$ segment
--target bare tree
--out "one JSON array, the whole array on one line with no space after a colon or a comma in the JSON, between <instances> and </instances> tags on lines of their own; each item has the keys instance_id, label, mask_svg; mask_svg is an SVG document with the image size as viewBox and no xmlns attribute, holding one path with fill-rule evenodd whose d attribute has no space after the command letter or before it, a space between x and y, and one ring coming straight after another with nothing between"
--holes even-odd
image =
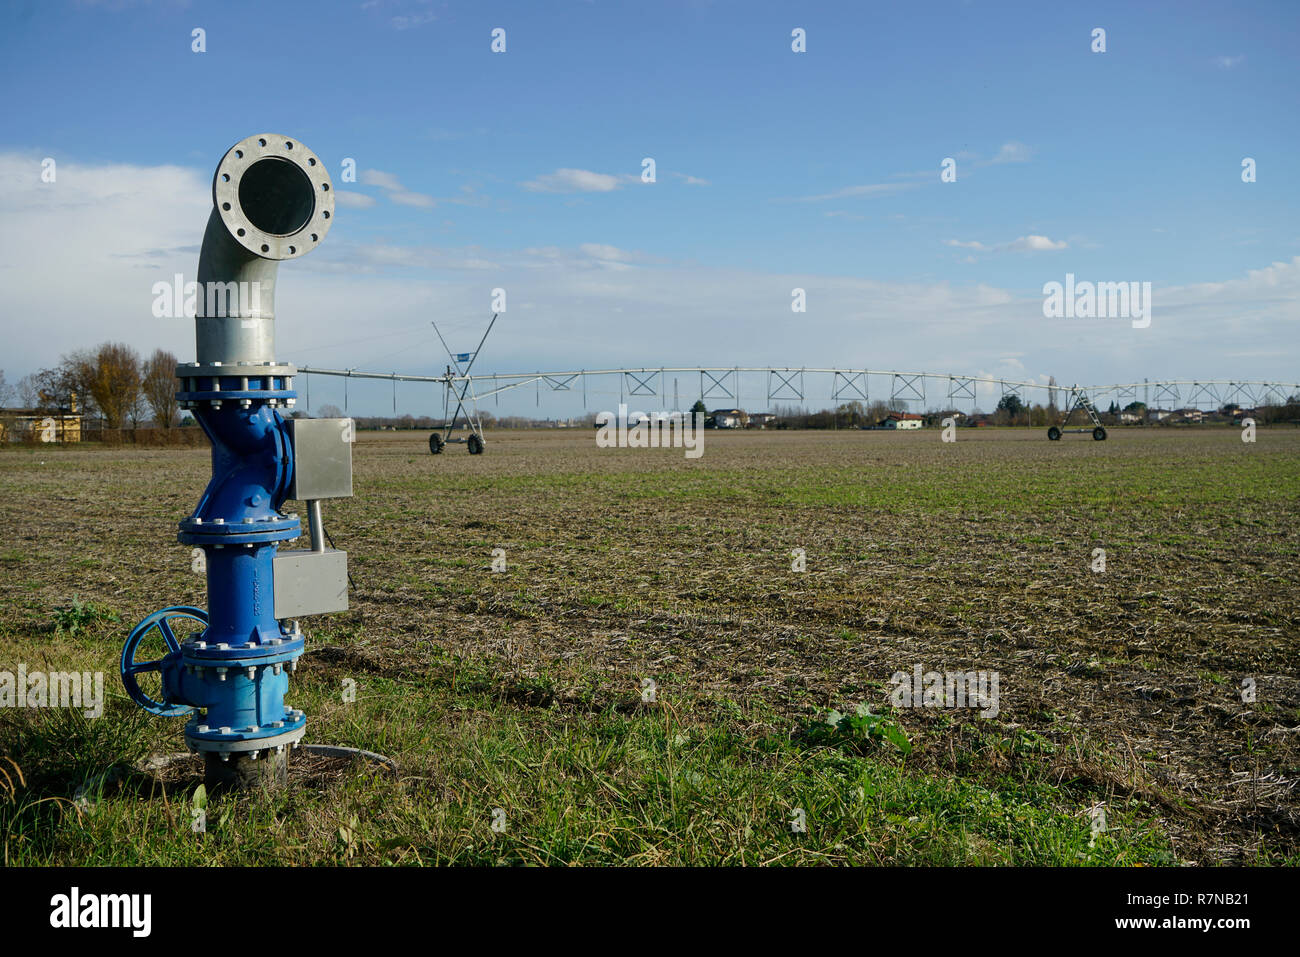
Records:
<instances>
[{"instance_id":1,"label":"bare tree","mask_svg":"<svg viewBox=\"0 0 1300 957\"><path fill-rule=\"evenodd\" d=\"M95 355L87 350L78 350L64 355L57 366L37 372L20 383L20 391L24 392L23 399L29 406L74 411L87 412L94 405L93 392L93 381L95 373Z\"/></svg>"},{"instance_id":2,"label":"bare tree","mask_svg":"<svg viewBox=\"0 0 1300 957\"><path fill-rule=\"evenodd\" d=\"M155 426L170 429L178 422L178 407L175 395L178 384L174 374L178 359L171 353L157 348L144 364L142 385L143 399L151 413Z\"/></svg>"},{"instance_id":3,"label":"bare tree","mask_svg":"<svg viewBox=\"0 0 1300 957\"><path fill-rule=\"evenodd\" d=\"M885 419L892 411L896 411L890 402L878 399L873 401L868 405L866 413L868 419L872 424L876 424Z\"/></svg>"},{"instance_id":4,"label":"bare tree","mask_svg":"<svg viewBox=\"0 0 1300 957\"><path fill-rule=\"evenodd\" d=\"M15 389L6 382L3 370L0 370L0 406L8 406L14 397Z\"/></svg>"},{"instance_id":5,"label":"bare tree","mask_svg":"<svg viewBox=\"0 0 1300 957\"><path fill-rule=\"evenodd\" d=\"M106 426L111 429L120 429L141 397L141 365L139 356L132 348L124 344L108 342L101 345L90 359L90 391L105 420Z\"/></svg>"},{"instance_id":6,"label":"bare tree","mask_svg":"<svg viewBox=\"0 0 1300 957\"><path fill-rule=\"evenodd\" d=\"M15 388L20 406L24 408L31 408L36 407L40 400L36 373L30 373L18 381Z\"/></svg>"},{"instance_id":7,"label":"bare tree","mask_svg":"<svg viewBox=\"0 0 1300 957\"><path fill-rule=\"evenodd\" d=\"M856 428L867 423L867 408L860 400L852 400L838 406L835 411L837 427L841 425L848 428Z\"/></svg>"}]
</instances>

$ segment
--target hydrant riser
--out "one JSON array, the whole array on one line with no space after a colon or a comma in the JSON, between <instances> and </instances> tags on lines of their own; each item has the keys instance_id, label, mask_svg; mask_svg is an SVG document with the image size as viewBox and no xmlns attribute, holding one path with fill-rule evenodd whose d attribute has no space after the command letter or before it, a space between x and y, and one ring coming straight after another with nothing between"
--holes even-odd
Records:
<instances>
[{"instance_id":1,"label":"hydrant riser","mask_svg":"<svg viewBox=\"0 0 1300 957\"><path fill-rule=\"evenodd\" d=\"M211 442L211 478L192 514L179 523L178 541L203 550L208 590L208 608L171 607L146 617L129 636L122 652L122 678L132 699L151 713L169 716L193 712L184 730L188 747L207 754L209 778L217 764L230 764L229 781L251 779L243 762L270 758L280 770L270 777L282 783L286 749L295 747L305 732L305 714L285 706L290 677L306 644L300 630L277 619L276 557L279 544L302 536L299 517L280 511L294 483L294 434L281 413L295 405L294 366L274 361L274 296L278 263L312 250L329 228L334 200L324 164L297 140L265 133L244 139L228 150L213 177L213 202L199 259L198 283L205 292L196 317L196 361L177 367L179 406L190 411ZM152 628L162 632L171 652L157 661L137 662L135 652ZM141 675L160 672L163 701L154 700L139 684ZM203 632L181 639L168 619L204 622ZM265 233L263 224L288 222L281 213L292 213L293 228L285 234ZM284 605L285 620L315 610L300 601Z\"/></svg>"}]
</instances>

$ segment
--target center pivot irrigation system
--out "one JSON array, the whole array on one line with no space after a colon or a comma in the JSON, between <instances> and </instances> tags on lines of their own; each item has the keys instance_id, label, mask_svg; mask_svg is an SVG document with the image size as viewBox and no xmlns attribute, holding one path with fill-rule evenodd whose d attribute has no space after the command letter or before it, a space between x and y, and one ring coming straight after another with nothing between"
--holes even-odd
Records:
<instances>
[{"instance_id":1,"label":"center pivot irrigation system","mask_svg":"<svg viewBox=\"0 0 1300 957\"><path fill-rule=\"evenodd\" d=\"M1084 409L1092 422L1092 428L1071 428L1063 429L1054 424L1048 430L1048 439L1054 441L1058 441L1064 433L1082 434L1091 431L1095 441L1105 441L1107 434L1095 407L1083 389L1076 387L1070 390L1070 395L1065 413L1062 421L1068 423L1070 416L1075 409Z\"/></svg>"},{"instance_id":2,"label":"center pivot irrigation system","mask_svg":"<svg viewBox=\"0 0 1300 957\"><path fill-rule=\"evenodd\" d=\"M473 392L473 380L469 373L500 314L494 313L475 352L468 354L458 354L452 353L435 322L431 322L450 360L444 378L446 385L444 392L444 429L430 434L429 445L431 454L441 454L445 446L451 443L465 443L470 454L481 454L486 447L477 406L477 398ZM465 412L466 421L470 434L463 439L453 437L461 411ZM456 407L451 419L447 421L446 414L453 396L456 400ZM471 408L464 407L467 393L471 399ZM464 370L459 365L466 362Z\"/></svg>"},{"instance_id":3,"label":"center pivot irrigation system","mask_svg":"<svg viewBox=\"0 0 1300 957\"><path fill-rule=\"evenodd\" d=\"M869 383L884 381L890 405L944 401L951 410L961 403L976 404L977 389L991 389L999 400L1011 394L1021 399L1036 389L1046 393L1047 404L1054 406L1064 399L1062 423L1048 428L1048 439L1057 441L1066 433L1091 433L1096 441L1104 441L1107 436L1094 402L1109 399L1122 405L1140 400L1148 407L1224 405L1232 402L1248 408L1263 404L1279 404L1300 391L1300 383L1267 380L1167 379L1094 386L1060 386L1056 384L944 373L865 369L765 367L686 367L630 368L471 375L456 364L439 377L303 366L302 374L384 381L435 384L444 394L444 404L456 399L456 413L443 430L430 436L430 452L440 453L449 440L467 442L470 453L481 453L485 447L476 408L479 402L519 388L535 386L539 402L541 391L568 392L581 390L586 408L589 384L617 379L617 391L607 387L590 391L610 398L655 397L680 409L679 376L698 377L698 389L689 393L703 400L726 400L741 407L742 377L763 376L767 386L745 391L749 398L764 397L768 406L773 402L804 402L811 393L807 386L819 379L829 385L830 402L869 401ZM463 440L449 439L463 408L471 435ZM1077 409L1085 411L1091 424L1082 428L1063 428ZM478 352L454 356L452 362L476 360ZM467 395L474 408L473 414L464 406Z\"/></svg>"}]
</instances>

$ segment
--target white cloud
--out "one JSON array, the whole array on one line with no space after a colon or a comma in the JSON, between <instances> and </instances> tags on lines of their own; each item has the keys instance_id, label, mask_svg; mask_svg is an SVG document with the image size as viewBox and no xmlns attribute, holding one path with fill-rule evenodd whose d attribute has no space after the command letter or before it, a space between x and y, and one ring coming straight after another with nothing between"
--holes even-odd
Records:
<instances>
[{"instance_id":1,"label":"white cloud","mask_svg":"<svg viewBox=\"0 0 1300 957\"><path fill-rule=\"evenodd\" d=\"M1064 240L1054 241L1043 235L1029 235L1020 237L1012 242L1004 244L998 248L1013 251L1027 252L1034 251L1049 251L1067 248L1067 244Z\"/></svg>"},{"instance_id":2,"label":"white cloud","mask_svg":"<svg viewBox=\"0 0 1300 957\"><path fill-rule=\"evenodd\" d=\"M635 258L635 255L612 245L591 243L583 243L579 248L582 253L592 258L603 260L625 262Z\"/></svg>"},{"instance_id":3,"label":"white cloud","mask_svg":"<svg viewBox=\"0 0 1300 957\"><path fill-rule=\"evenodd\" d=\"M1223 69L1232 69L1244 62L1246 58L1244 55L1234 55L1230 56L1224 55L1219 55L1214 60L1215 64Z\"/></svg>"},{"instance_id":4,"label":"white cloud","mask_svg":"<svg viewBox=\"0 0 1300 957\"><path fill-rule=\"evenodd\" d=\"M706 186L711 185L710 181L690 175L676 172L670 174L680 179L687 185L692 186Z\"/></svg>"},{"instance_id":5,"label":"white cloud","mask_svg":"<svg viewBox=\"0 0 1300 957\"><path fill-rule=\"evenodd\" d=\"M127 164L90 166L59 158L56 183L41 183L41 155L0 152L0 288L5 288L4 366L11 382L38 368L54 364L62 353L112 338L131 342L143 351L163 347L180 356L193 353L194 331L192 322L152 318L153 283L171 281L175 272L194 279L198 249L211 208L211 175L176 166L145 167Z\"/></svg>"},{"instance_id":6,"label":"white cloud","mask_svg":"<svg viewBox=\"0 0 1300 957\"><path fill-rule=\"evenodd\" d=\"M408 15L400 15L391 18L390 22L395 29L400 31L420 26L432 22L437 19L436 15L430 12Z\"/></svg>"},{"instance_id":7,"label":"white cloud","mask_svg":"<svg viewBox=\"0 0 1300 957\"><path fill-rule=\"evenodd\" d=\"M415 0L414 4L406 0L365 0L359 7L363 10L373 10L378 11L388 7L412 11L399 13L388 17L389 25L396 30L401 31L421 26L436 20L437 15L427 9L430 0Z\"/></svg>"},{"instance_id":8,"label":"white cloud","mask_svg":"<svg viewBox=\"0 0 1300 957\"><path fill-rule=\"evenodd\" d=\"M400 190L404 189L399 179L393 174L373 169L363 169L360 174L360 183L367 185L376 186L386 190Z\"/></svg>"},{"instance_id":9,"label":"white cloud","mask_svg":"<svg viewBox=\"0 0 1300 957\"><path fill-rule=\"evenodd\" d=\"M436 200L430 195L402 190L388 193L390 201L396 204L420 208L433 208L436 204Z\"/></svg>"},{"instance_id":10,"label":"white cloud","mask_svg":"<svg viewBox=\"0 0 1300 957\"><path fill-rule=\"evenodd\" d=\"M450 249L422 246L399 246L381 243L347 244L342 248L333 250L329 258L302 261L302 268L346 274L349 270L372 275L395 269L411 269L422 272L501 269L501 264L487 257L483 250L476 247Z\"/></svg>"},{"instance_id":11,"label":"white cloud","mask_svg":"<svg viewBox=\"0 0 1300 957\"><path fill-rule=\"evenodd\" d=\"M345 208L364 209L374 207L377 203L372 196L354 191L342 190L335 190L335 199L338 206Z\"/></svg>"},{"instance_id":12,"label":"white cloud","mask_svg":"<svg viewBox=\"0 0 1300 957\"><path fill-rule=\"evenodd\" d=\"M640 177L630 174L614 175L573 168L561 168L551 173L539 175L536 179L520 184L526 189L533 192L562 193L591 192L610 192L629 182L640 182Z\"/></svg>"},{"instance_id":13,"label":"white cloud","mask_svg":"<svg viewBox=\"0 0 1300 957\"><path fill-rule=\"evenodd\" d=\"M1030 235L1020 237L1015 240L990 246L978 241L964 241L953 239L943 240L944 245L957 248L969 249L981 252L1027 252L1052 251L1067 248L1068 244L1065 240L1055 241L1043 235Z\"/></svg>"},{"instance_id":14,"label":"white cloud","mask_svg":"<svg viewBox=\"0 0 1300 957\"><path fill-rule=\"evenodd\" d=\"M1032 154L1030 148L1024 144L1016 141L1011 141L1002 145L997 155L989 161L989 165L996 164L1019 162L1028 162Z\"/></svg>"},{"instance_id":15,"label":"white cloud","mask_svg":"<svg viewBox=\"0 0 1300 957\"><path fill-rule=\"evenodd\" d=\"M848 186L831 192L800 197L801 202L822 202L830 200L850 198L881 198L923 185L940 183L940 167L936 164L934 169L895 173L889 175L892 180L910 180L906 182L873 183ZM1031 148L1017 141L1010 141L1003 144L996 156L989 160L979 161L977 155L966 151L958 152L955 158L975 168L999 164L1028 162L1033 152Z\"/></svg>"},{"instance_id":16,"label":"white cloud","mask_svg":"<svg viewBox=\"0 0 1300 957\"><path fill-rule=\"evenodd\" d=\"M1278 315L1291 319L1300 319L1300 256L1295 256L1289 262L1279 261L1262 268L1249 270L1244 278L1171 287L1162 291L1162 297L1170 302L1185 305L1201 304L1219 306L1261 295L1275 298L1280 311Z\"/></svg>"},{"instance_id":17,"label":"white cloud","mask_svg":"<svg viewBox=\"0 0 1300 957\"><path fill-rule=\"evenodd\" d=\"M911 188L916 184L902 183L879 183L873 184L856 185L842 188L829 193L800 197L799 200L805 202L820 202L833 199L864 197L874 198L891 195Z\"/></svg>"},{"instance_id":18,"label":"white cloud","mask_svg":"<svg viewBox=\"0 0 1300 957\"><path fill-rule=\"evenodd\" d=\"M360 182L366 185L375 186L385 191L390 201L396 204L420 208L433 208L438 201L430 195L410 191L402 184L396 175L375 169L363 169L360 174Z\"/></svg>"}]
</instances>

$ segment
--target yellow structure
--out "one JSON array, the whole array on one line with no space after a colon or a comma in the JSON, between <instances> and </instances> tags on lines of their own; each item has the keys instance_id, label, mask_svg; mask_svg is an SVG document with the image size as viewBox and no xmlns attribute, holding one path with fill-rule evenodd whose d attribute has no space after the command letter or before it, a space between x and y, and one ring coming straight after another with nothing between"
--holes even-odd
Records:
<instances>
[{"instance_id":1,"label":"yellow structure","mask_svg":"<svg viewBox=\"0 0 1300 957\"><path fill-rule=\"evenodd\" d=\"M31 409L0 409L0 441L7 442L65 443L80 442L82 438L82 415L76 412L70 413L57 410Z\"/></svg>"}]
</instances>

